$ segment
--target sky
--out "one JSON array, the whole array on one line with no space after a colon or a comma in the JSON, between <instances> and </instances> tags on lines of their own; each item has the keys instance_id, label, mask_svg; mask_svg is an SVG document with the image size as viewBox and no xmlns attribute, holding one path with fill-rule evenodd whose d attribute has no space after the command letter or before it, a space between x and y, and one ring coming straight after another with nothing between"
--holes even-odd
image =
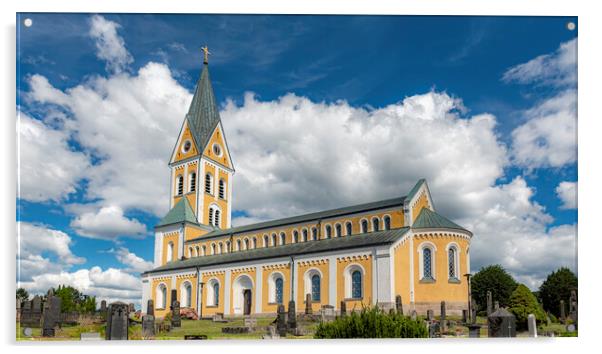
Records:
<instances>
[{"instance_id":1,"label":"sky","mask_svg":"<svg viewBox=\"0 0 602 354\"><path fill-rule=\"evenodd\" d=\"M437 211L472 231L471 260L472 272L491 264L501 264L520 282L535 290L550 272L564 265L576 272L577 214L577 29L566 26L574 17L325 16L89 14L17 14L18 218L17 283L32 293L41 293L58 284L69 284L100 300L133 302L139 306L141 292L140 273L152 267L155 223L168 212L169 176L168 161L202 67L201 45L209 46L211 78L235 169L233 190L233 225L239 225L406 195L418 179L426 177Z\"/></svg>"}]
</instances>

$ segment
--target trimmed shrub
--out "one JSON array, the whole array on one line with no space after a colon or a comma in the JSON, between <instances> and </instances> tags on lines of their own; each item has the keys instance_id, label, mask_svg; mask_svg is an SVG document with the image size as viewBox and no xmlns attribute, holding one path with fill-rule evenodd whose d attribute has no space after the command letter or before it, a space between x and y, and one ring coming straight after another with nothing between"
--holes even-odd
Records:
<instances>
[{"instance_id":1,"label":"trimmed shrub","mask_svg":"<svg viewBox=\"0 0 602 354\"><path fill-rule=\"evenodd\" d=\"M428 331L423 321L419 319L413 320L410 318L396 313L388 314L376 307L372 308L364 308L360 313L354 312L345 317L340 317L329 323L320 323L317 328L314 338L322 339L339 338L428 338Z\"/></svg>"},{"instance_id":2,"label":"trimmed shrub","mask_svg":"<svg viewBox=\"0 0 602 354\"><path fill-rule=\"evenodd\" d=\"M520 284L517 287L510 297L509 304L509 311L513 313L516 317L516 327L520 330L524 330L528 328L528 314L534 314L538 323L544 323L546 320L546 315L536 298L526 285Z\"/></svg>"}]
</instances>

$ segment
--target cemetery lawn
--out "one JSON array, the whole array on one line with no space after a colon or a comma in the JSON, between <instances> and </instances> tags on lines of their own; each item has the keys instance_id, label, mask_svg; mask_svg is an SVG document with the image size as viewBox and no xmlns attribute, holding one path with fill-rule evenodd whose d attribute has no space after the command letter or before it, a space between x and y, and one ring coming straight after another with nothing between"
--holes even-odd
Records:
<instances>
[{"instance_id":1,"label":"cemetery lawn","mask_svg":"<svg viewBox=\"0 0 602 354\"><path fill-rule=\"evenodd\" d=\"M17 341L56 341L75 340L79 341L81 333L88 332L96 332L100 333L101 338L104 338L105 328L105 324L76 325L64 325L55 332L55 337L42 337L41 328L32 328L32 337L27 337L25 336L19 322L16 322L16 331Z\"/></svg>"}]
</instances>

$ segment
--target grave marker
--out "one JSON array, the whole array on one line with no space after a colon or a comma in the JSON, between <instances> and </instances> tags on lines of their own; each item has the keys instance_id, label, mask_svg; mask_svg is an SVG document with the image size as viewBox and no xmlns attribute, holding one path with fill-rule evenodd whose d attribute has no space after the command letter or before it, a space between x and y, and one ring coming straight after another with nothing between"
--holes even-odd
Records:
<instances>
[{"instance_id":1,"label":"grave marker","mask_svg":"<svg viewBox=\"0 0 602 354\"><path fill-rule=\"evenodd\" d=\"M110 304L108 310L107 324L105 336L106 340L128 340L128 305L122 302L116 302Z\"/></svg>"},{"instance_id":2,"label":"grave marker","mask_svg":"<svg viewBox=\"0 0 602 354\"><path fill-rule=\"evenodd\" d=\"M536 319L534 314L529 314L528 317L528 323L529 337L537 338L537 330Z\"/></svg>"},{"instance_id":3,"label":"grave marker","mask_svg":"<svg viewBox=\"0 0 602 354\"><path fill-rule=\"evenodd\" d=\"M311 304L312 302L311 294L309 292L307 295L306 293L305 306L305 314L312 314L313 312Z\"/></svg>"},{"instance_id":4,"label":"grave marker","mask_svg":"<svg viewBox=\"0 0 602 354\"><path fill-rule=\"evenodd\" d=\"M177 301L172 302L172 316L171 323L172 327L181 327L180 302L176 300Z\"/></svg>"},{"instance_id":5,"label":"grave marker","mask_svg":"<svg viewBox=\"0 0 602 354\"><path fill-rule=\"evenodd\" d=\"M487 293L487 316L489 316L492 312L493 314L492 294L491 291L488 290Z\"/></svg>"}]
</instances>

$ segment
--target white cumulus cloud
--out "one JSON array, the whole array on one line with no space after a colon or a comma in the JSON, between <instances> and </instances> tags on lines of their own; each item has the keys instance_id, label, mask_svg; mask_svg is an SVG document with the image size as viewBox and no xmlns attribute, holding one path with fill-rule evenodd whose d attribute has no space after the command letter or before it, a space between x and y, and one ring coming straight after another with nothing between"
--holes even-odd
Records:
<instances>
[{"instance_id":1,"label":"white cumulus cloud","mask_svg":"<svg viewBox=\"0 0 602 354\"><path fill-rule=\"evenodd\" d=\"M129 64L133 62L133 58L126 48L123 38L117 33L117 29L121 26L118 23L108 20L99 15L93 15L90 20L90 29L89 34L94 40L97 51L96 54L98 58L105 61L107 70L113 73L119 73L125 70Z\"/></svg>"},{"instance_id":2,"label":"white cumulus cloud","mask_svg":"<svg viewBox=\"0 0 602 354\"><path fill-rule=\"evenodd\" d=\"M120 247L116 249L110 251L114 253L118 261L128 267L124 270L128 271L140 273L149 270L153 268L153 262L147 261L137 255L124 247Z\"/></svg>"},{"instance_id":3,"label":"white cumulus cloud","mask_svg":"<svg viewBox=\"0 0 602 354\"><path fill-rule=\"evenodd\" d=\"M79 235L92 238L113 240L121 236L142 237L146 234L146 226L135 219L131 219L124 216L123 211L119 206L111 206L109 207L103 207L95 213L91 212L84 213L78 216L71 222L70 226L74 228Z\"/></svg>"},{"instance_id":4,"label":"white cumulus cloud","mask_svg":"<svg viewBox=\"0 0 602 354\"><path fill-rule=\"evenodd\" d=\"M563 181L557 187L555 191L558 197L563 203L561 208L566 209L573 209L577 208L577 182L573 182Z\"/></svg>"}]
</instances>

